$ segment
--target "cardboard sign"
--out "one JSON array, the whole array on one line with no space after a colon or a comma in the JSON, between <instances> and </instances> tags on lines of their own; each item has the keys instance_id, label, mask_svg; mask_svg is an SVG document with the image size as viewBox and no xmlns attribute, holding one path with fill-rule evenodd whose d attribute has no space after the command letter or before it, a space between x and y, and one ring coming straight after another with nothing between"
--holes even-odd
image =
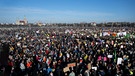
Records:
<instances>
[{"instance_id":1,"label":"cardboard sign","mask_svg":"<svg viewBox=\"0 0 135 76\"><path fill-rule=\"evenodd\" d=\"M71 63L66 66L71 67L73 67L77 65L75 63Z\"/></svg>"},{"instance_id":2,"label":"cardboard sign","mask_svg":"<svg viewBox=\"0 0 135 76\"><path fill-rule=\"evenodd\" d=\"M63 68L64 73L65 72L68 72L69 71L69 67L67 67Z\"/></svg>"}]
</instances>

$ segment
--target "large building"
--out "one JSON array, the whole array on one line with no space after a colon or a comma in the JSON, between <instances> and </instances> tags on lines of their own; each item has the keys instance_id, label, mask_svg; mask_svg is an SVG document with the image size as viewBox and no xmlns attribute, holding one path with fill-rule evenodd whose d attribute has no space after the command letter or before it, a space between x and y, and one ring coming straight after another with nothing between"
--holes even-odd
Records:
<instances>
[{"instance_id":1,"label":"large building","mask_svg":"<svg viewBox=\"0 0 135 76\"><path fill-rule=\"evenodd\" d=\"M96 26L96 22L91 22L92 27L93 26Z\"/></svg>"},{"instance_id":2,"label":"large building","mask_svg":"<svg viewBox=\"0 0 135 76\"><path fill-rule=\"evenodd\" d=\"M18 25L27 25L28 23L27 19L26 18L25 16L23 20L17 20L16 23Z\"/></svg>"}]
</instances>

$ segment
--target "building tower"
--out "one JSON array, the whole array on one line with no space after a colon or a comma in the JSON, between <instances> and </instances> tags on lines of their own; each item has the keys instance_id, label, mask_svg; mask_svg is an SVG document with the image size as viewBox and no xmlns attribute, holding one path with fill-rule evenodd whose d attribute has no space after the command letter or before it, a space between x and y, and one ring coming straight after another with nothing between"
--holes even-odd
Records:
<instances>
[{"instance_id":1,"label":"building tower","mask_svg":"<svg viewBox=\"0 0 135 76\"><path fill-rule=\"evenodd\" d=\"M18 26L19 24L19 18L17 18L16 23Z\"/></svg>"},{"instance_id":2,"label":"building tower","mask_svg":"<svg viewBox=\"0 0 135 76\"><path fill-rule=\"evenodd\" d=\"M25 26L28 22L25 16L24 17L24 20Z\"/></svg>"}]
</instances>

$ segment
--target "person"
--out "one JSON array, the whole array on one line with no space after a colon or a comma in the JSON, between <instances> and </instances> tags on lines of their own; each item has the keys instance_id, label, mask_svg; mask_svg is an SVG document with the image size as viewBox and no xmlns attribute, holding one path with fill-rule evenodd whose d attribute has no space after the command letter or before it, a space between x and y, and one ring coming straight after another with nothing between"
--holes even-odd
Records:
<instances>
[{"instance_id":1,"label":"person","mask_svg":"<svg viewBox=\"0 0 135 76\"><path fill-rule=\"evenodd\" d=\"M85 76L95 76L99 75L114 76L119 74L120 75L134 75L135 61L135 47L135 39L134 35L135 33L134 28L127 28L126 32L128 32L128 34L133 35L131 38L129 35L125 37L124 36L118 33L122 33L122 28L111 28L106 27L103 29L97 27L87 28L89 29L77 28L45 28L31 27L34 29L26 29L24 25L23 27L25 28L13 28L9 30L5 29L0 29L0 34L5 34L4 37L0 38L1 42L3 40L8 42L10 46L9 57L10 62L14 65L12 65L13 70L10 70L9 74L12 71L12 76L19 76L23 75L22 71L29 76L34 76L41 75L46 76L50 75L57 76L62 76L67 75L76 76L80 75ZM74 68L71 72L63 72L63 68L67 67L69 63L75 63ZM119 36L115 36L111 35L111 31L113 33L114 30L116 34L119 34ZM8 66L4 66L5 69ZM105 31L109 29L111 30L107 31Z\"/></svg>"},{"instance_id":2,"label":"person","mask_svg":"<svg viewBox=\"0 0 135 76\"><path fill-rule=\"evenodd\" d=\"M85 76L90 76L90 74L89 70L85 70L84 75Z\"/></svg>"},{"instance_id":3,"label":"person","mask_svg":"<svg viewBox=\"0 0 135 76\"><path fill-rule=\"evenodd\" d=\"M26 69L23 59L20 64L20 68L21 70L22 76L25 75L25 71Z\"/></svg>"},{"instance_id":4,"label":"person","mask_svg":"<svg viewBox=\"0 0 135 76\"><path fill-rule=\"evenodd\" d=\"M75 76L75 74L73 70L72 70L70 74L68 75L71 76Z\"/></svg>"},{"instance_id":5,"label":"person","mask_svg":"<svg viewBox=\"0 0 135 76\"><path fill-rule=\"evenodd\" d=\"M52 72L51 71L49 76L54 76Z\"/></svg>"}]
</instances>

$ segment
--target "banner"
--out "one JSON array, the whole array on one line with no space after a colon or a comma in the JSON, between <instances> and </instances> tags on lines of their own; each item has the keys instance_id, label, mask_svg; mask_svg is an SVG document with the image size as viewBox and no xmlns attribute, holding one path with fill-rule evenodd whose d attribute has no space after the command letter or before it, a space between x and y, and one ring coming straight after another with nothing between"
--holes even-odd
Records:
<instances>
[{"instance_id":1,"label":"banner","mask_svg":"<svg viewBox=\"0 0 135 76\"><path fill-rule=\"evenodd\" d=\"M71 67L77 66L76 65L75 63L70 63L66 66Z\"/></svg>"}]
</instances>

